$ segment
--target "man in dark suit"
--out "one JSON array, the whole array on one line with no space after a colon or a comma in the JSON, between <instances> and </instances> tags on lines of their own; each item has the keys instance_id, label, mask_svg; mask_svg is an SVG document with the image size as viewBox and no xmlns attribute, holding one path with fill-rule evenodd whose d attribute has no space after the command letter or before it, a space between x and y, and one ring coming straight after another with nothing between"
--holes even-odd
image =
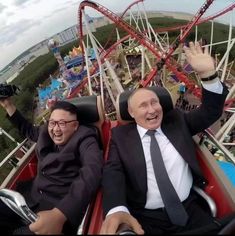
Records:
<instances>
[{"instance_id":1,"label":"man in dark suit","mask_svg":"<svg viewBox=\"0 0 235 236\"><path fill-rule=\"evenodd\" d=\"M198 43L191 42L188 47L184 47L186 58L188 62L198 74L202 81L202 103L199 108L187 113L174 109L164 115L161 105L157 96L153 91L143 88L135 90L130 96L128 100L128 110L130 115L135 119L135 123L130 124L117 127L112 130L112 135L109 153L108 160L104 168L103 181L103 205L105 218L100 233L103 234L113 234L123 222L128 225L138 234L151 234L180 233L207 225L213 223L214 219L198 205L196 196L192 190L192 185L196 184L203 187L206 183L196 159L195 149L192 136L207 128L215 122L221 116L225 99L228 92L227 88L220 82L216 73L213 59L209 54L207 48L203 51ZM149 130L156 130L155 137L160 147L160 151L169 177L182 204L187 213L188 217L186 224L182 226L177 225L170 220L167 212L157 183L151 158L150 145L150 136L145 133Z\"/></svg>"},{"instance_id":2,"label":"man in dark suit","mask_svg":"<svg viewBox=\"0 0 235 236\"><path fill-rule=\"evenodd\" d=\"M38 160L37 174L35 178L28 183L21 183L17 189L25 197L27 205L39 216L36 222L25 227L19 216L12 211L0 201L0 229L7 234L15 233L20 234L27 234L31 233L40 234L75 234L78 227L82 221L88 205L95 195L97 190L100 185L103 163L102 153L98 144L96 131L90 127L79 124L79 114L76 106L68 102L62 101L58 102L52 107L49 122L39 127L34 126L25 119L15 107L10 98L0 100L2 107L7 111L9 120L17 126L21 134L35 142L37 142L35 150Z\"/></svg>"}]
</instances>

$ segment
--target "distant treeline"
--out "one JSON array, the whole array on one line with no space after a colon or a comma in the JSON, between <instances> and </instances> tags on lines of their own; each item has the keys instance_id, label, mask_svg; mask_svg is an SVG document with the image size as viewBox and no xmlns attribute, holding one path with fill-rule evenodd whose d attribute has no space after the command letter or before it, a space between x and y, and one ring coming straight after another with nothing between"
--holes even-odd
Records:
<instances>
[{"instance_id":1,"label":"distant treeline","mask_svg":"<svg viewBox=\"0 0 235 236\"><path fill-rule=\"evenodd\" d=\"M108 48L113 45L116 41L116 32L113 24L111 24L106 26L100 27L94 34L101 44L106 46ZM179 26L187 24L187 21L168 17L159 17L155 18L149 18L149 22L153 29L159 30L165 28ZM214 42L220 42L228 40L229 26L224 24L218 23L214 23ZM212 23L209 22L198 25L198 40L202 39L209 43L211 35L211 24ZM216 45L213 50L212 54L219 54L223 55L226 50L226 44ZM171 44L179 34L181 32L178 30L176 31L168 32ZM186 43L195 39L195 26L186 39ZM230 53L230 59L235 59L235 46ZM121 38L127 34L126 32L119 28L119 33ZM233 27L232 38L235 38L235 27ZM139 28L143 31L143 26Z\"/></svg>"},{"instance_id":2,"label":"distant treeline","mask_svg":"<svg viewBox=\"0 0 235 236\"><path fill-rule=\"evenodd\" d=\"M24 115L28 119L32 121L33 119L33 112L36 106L37 88L39 85L44 83L50 75L56 73L58 69L58 64L51 51L47 54L39 57L27 66L20 73L13 83L20 87L20 91L18 95L13 97L13 99L18 108ZM114 24L109 24L109 25L98 28L94 34L103 47L108 48L114 43L116 42L116 33ZM186 21L169 18L163 17L165 18L150 18L149 21L154 29L158 29L166 27L181 25L187 23ZM19 135L17 130L13 128L6 118L5 113L1 108L0 111L0 126L16 138L18 142L24 140ZM214 37L217 42L227 40L228 34L228 26L222 24L214 23ZM12 141L0 134L0 161L9 153L13 146ZM201 38L210 42L210 23L206 23L199 26L198 29L199 34L197 39ZM75 41L59 49L60 50L63 58L74 46L78 47L78 41ZM226 45L220 44L214 49L213 53L220 53L222 56L226 50ZM179 31L169 32L171 43L179 35ZM186 40L187 41L194 40L195 31L192 31ZM123 30L119 29L120 37L122 37L127 34ZM231 53L231 58L235 58L235 48L234 46ZM233 38L235 33L233 29Z\"/></svg>"}]
</instances>

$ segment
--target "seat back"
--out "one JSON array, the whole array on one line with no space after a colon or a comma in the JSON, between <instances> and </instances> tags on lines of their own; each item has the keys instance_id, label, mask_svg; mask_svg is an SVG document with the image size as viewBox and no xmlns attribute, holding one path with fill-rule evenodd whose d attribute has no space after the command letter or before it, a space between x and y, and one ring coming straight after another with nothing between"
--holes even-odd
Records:
<instances>
[{"instance_id":1,"label":"seat back","mask_svg":"<svg viewBox=\"0 0 235 236\"><path fill-rule=\"evenodd\" d=\"M116 102L117 112L117 117L118 121L122 124L130 122L135 120L130 116L130 115L128 111L128 104L127 102L129 97L132 92L133 91L125 91L118 95ZM159 99L163 110L163 114L165 114L174 108L173 101L170 93L166 88L162 87L153 86L147 88L154 92L155 92Z\"/></svg>"},{"instance_id":2,"label":"seat back","mask_svg":"<svg viewBox=\"0 0 235 236\"><path fill-rule=\"evenodd\" d=\"M98 130L99 135L101 142L102 145L103 143L103 137L102 126L105 120L105 115L102 103L101 98L100 96L93 95L91 96L76 97L71 99L65 100L77 106L79 119L80 124L87 125L95 126Z\"/></svg>"},{"instance_id":3,"label":"seat back","mask_svg":"<svg viewBox=\"0 0 235 236\"><path fill-rule=\"evenodd\" d=\"M72 103L77 106L79 119L80 124L87 125L95 126L97 128L101 142L100 145L104 151L107 145L107 138L104 131L107 127L106 126L105 114L104 109L102 103L101 96L97 96L93 95L91 96L86 96L69 99L67 101ZM98 191L96 197L91 203L87 209L86 214L81 224L78 229L77 234L87 234L90 223L92 216L96 210L94 207L97 200L96 200L99 196L100 195L100 191Z\"/></svg>"}]
</instances>

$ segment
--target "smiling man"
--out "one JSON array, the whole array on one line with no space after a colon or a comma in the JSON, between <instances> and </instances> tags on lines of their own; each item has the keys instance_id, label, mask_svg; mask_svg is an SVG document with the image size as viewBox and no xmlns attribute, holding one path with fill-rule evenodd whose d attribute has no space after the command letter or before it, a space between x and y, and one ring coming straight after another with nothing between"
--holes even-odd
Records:
<instances>
[{"instance_id":1,"label":"smiling man","mask_svg":"<svg viewBox=\"0 0 235 236\"><path fill-rule=\"evenodd\" d=\"M21 218L0 201L0 229L7 234L44 234L75 234L77 229L81 222L86 211L88 205L93 198L100 184L101 178L103 161L102 154L98 144L96 131L90 127L79 124L77 107L69 102L59 101L52 107L50 117L47 123L39 127L33 125L26 120L15 107L10 98L0 99L0 103L7 112L8 117L13 124L17 126L22 135L37 143L35 150L38 159L37 176L28 183L19 183L17 190L24 196L29 207L39 216L36 222L26 226Z\"/></svg>"},{"instance_id":2,"label":"smiling man","mask_svg":"<svg viewBox=\"0 0 235 236\"><path fill-rule=\"evenodd\" d=\"M133 91L128 100L128 109L129 113L135 121L129 124L113 128L110 145L108 159L104 167L103 180L103 197L104 219L100 234L114 234L122 223L126 223L136 234L169 234L180 233L202 228L206 225L211 225L211 234L219 230L218 225L213 217L197 203L200 201L192 189L192 185L196 183L201 186L205 186L206 182L196 158L195 149L192 136L202 131L214 123L221 116L225 99L228 92L227 88L220 81L215 70L214 59L209 55L207 46L203 51L198 43L191 43L183 48L188 62L198 74L201 79L203 96L201 106L194 110L187 113L175 108L163 115L163 109L156 94L148 88L141 88Z\"/></svg>"},{"instance_id":3,"label":"smiling man","mask_svg":"<svg viewBox=\"0 0 235 236\"><path fill-rule=\"evenodd\" d=\"M160 104L159 99L155 93L148 89L142 88L141 89L135 90L130 96L128 100L128 111L132 118L133 117L138 125L142 127L146 127L146 129L150 129L150 130L159 128L161 124L163 116L163 113L162 108Z\"/></svg>"},{"instance_id":4,"label":"smiling man","mask_svg":"<svg viewBox=\"0 0 235 236\"><path fill-rule=\"evenodd\" d=\"M60 146L65 145L72 136L79 126L79 122L77 118L77 114L70 111L69 112L69 108L70 104L59 102L52 107L51 112L50 118L48 122L48 132L51 138L56 145ZM60 119L60 117L62 118L64 119Z\"/></svg>"}]
</instances>

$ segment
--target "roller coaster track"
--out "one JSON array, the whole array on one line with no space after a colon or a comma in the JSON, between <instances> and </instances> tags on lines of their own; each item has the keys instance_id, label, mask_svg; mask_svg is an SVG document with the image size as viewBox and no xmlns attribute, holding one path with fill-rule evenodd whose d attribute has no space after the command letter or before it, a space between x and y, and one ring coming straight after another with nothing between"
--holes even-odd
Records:
<instances>
[{"instance_id":1,"label":"roller coaster track","mask_svg":"<svg viewBox=\"0 0 235 236\"><path fill-rule=\"evenodd\" d=\"M232 11L235 7L235 3L233 4L232 4L226 8L211 16L201 19L198 23L199 24L209 21L214 20L214 19L227 13L230 11Z\"/></svg>"},{"instance_id":2,"label":"roller coaster track","mask_svg":"<svg viewBox=\"0 0 235 236\"><path fill-rule=\"evenodd\" d=\"M104 50L110 41L113 34L113 30L110 34L110 36L106 43L107 44L103 47L104 49L100 51L101 56L103 53L103 55L101 58L101 62L103 63L105 58L121 43L130 37L130 35L128 35L123 38L119 40L111 47L106 51ZM71 98L76 96L76 95L88 82L88 78L84 78L80 85L73 91L71 92L67 98ZM79 16L78 20L78 24L79 28L78 27L80 41L82 39L83 39L82 20L82 16L80 12L81 12L79 7L78 16ZM135 5L139 3L145 1L143 0L137 0L129 5L124 11L120 17L120 18L124 18L123 17L129 9L130 9ZM80 42L80 46L82 50L83 61L82 66L83 67L81 71L84 69L84 48L82 43ZM91 73L92 76L98 68L98 66L96 66Z\"/></svg>"},{"instance_id":3,"label":"roller coaster track","mask_svg":"<svg viewBox=\"0 0 235 236\"><path fill-rule=\"evenodd\" d=\"M170 57L175 50L178 46L178 44L182 42L189 33L191 29L204 13L213 2L213 0L207 0L203 5L198 12L194 17L192 21L190 21L184 29L184 31L181 35L173 45L167 54L158 48L158 45L157 45L141 32L139 32L126 22L117 15L105 7L101 5L91 1L84 1L80 3L79 10L79 15L78 19L79 25L79 35L81 40L83 38L82 19L82 13L85 7L90 7L98 11L113 21L117 25L122 28L126 31L142 45L149 49L155 56L159 59L157 67L153 69L147 79L146 83L142 84L144 87L148 84L156 74L159 69L165 64L177 77L181 81L185 83L188 89L192 91L196 96L200 96L200 92L199 89L195 89L195 84L191 81L188 80L187 76L183 73L178 71L178 66L176 62Z\"/></svg>"},{"instance_id":4,"label":"roller coaster track","mask_svg":"<svg viewBox=\"0 0 235 236\"><path fill-rule=\"evenodd\" d=\"M123 18L127 11L133 7L133 6L138 4L139 3L145 1L143 0L138 0L134 2L129 5L124 11L121 15L120 18ZM112 39L115 28L113 28L112 32L110 32L109 38L103 48L105 49L107 45L108 45L111 40ZM103 49L100 53L102 54L103 50L104 51Z\"/></svg>"},{"instance_id":5,"label":"roller coaster track","mask_svg":"<svg viewBox=\"0 0 235 236\"><path fill-rule=\"evenodd\" d=\"M231 5L222 10L217 13L212 15L213 16L209 16L205 18L200 19L198 22L196 22L195 26L215 19L216 18L225 14L229 12L230 11L231 11L235 8L235 4L231 4ZM186 24L182 24L184 25L172 26L174 27L167 27L155 29L157 30L155 31L159 33L164 32L168 32L173 31L180 30L186 27Z\"/></svg>"},{"instance_id":6,"label":"roller coaster track","mask_svg":"<svg viewBox=\"0 0 235 236\"><path fill-rule=\"evenodd\" d=\"M218 17L227 13L235 8L235 4L232 4L232 5L211 16L201 19L197 22L196 23L195 25L199 25L206 22L213 20ZM121 39L117 41L108 49L103 53L102 57L107 57L118 45L126 40L130 37L130 35L126 35ZM168 32L172 31L181 30L181 29L186 27L188 25L184 24L182 25L180 25L172 27L168 27L160 28L156 29L156 32L159 33L164 32ZM131 4L132 6L135 4ZM128 10L130 7L129 5ZM125 13L121 14L124 15Z\"/></svg>"}]
</instances>

